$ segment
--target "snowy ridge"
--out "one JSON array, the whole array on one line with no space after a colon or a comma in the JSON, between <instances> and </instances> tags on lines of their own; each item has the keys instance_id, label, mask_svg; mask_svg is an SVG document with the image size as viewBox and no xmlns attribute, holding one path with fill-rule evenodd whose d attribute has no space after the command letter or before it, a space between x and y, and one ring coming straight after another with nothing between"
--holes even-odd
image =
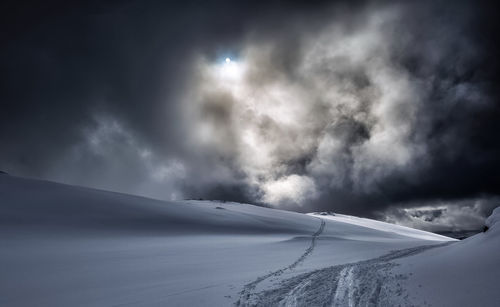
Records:
<instances>
[{"instance_id":1,"label":"snowy ridge","mask_svg":"<svg viewBox=\"0 0 500 307\"><path fill-rule=\"evenodd\" d=\"M388 223L370 219L334 213L318 212L308 213L308 215L316 216L322 218L326 219L360 226L372 229L377 230L396 233L402 235L413 238L426 240L445 241L455 240L448 237L432 233L403 226Z\"/></svg>"},{"instance_id":2,"label":"snowy ridge","mask_svg":"<svg viewBox=\"0 0 500 307\"><path fill-rule=\"evenodd\" d=\"M489 229L490 232L500 232L500 207L497 207L497 208L493 210L492 214L486 219L485 224Z\"/></svg>"}]
</instances>

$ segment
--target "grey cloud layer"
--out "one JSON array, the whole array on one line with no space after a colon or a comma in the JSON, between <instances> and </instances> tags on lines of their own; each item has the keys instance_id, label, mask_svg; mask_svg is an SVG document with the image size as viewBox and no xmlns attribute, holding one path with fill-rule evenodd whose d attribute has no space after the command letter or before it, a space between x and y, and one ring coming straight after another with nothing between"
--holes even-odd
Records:
<instances>
[{"instance_id":1,"label":"grey cloud layer","mask_svg":"<svg viewBox=\"0 0 500 307\"><path fill-rule=\"evenodd\" d=\"M428 202L424 205L416 203L411 204L407 204L402 208L397 206L393 206L377 216L381 219L389 222L429 231L450 231L473 230L479 230L483 228L484 224L484 217L492 213L490 212L500 204L500 197L482 197L484 198L466 199L451 202L445 201L438 201Z\"/></svg>"},{"instance_id":2,"label":"grey cloud layer","mask_svg":"<svg viewBox=\"0 0 500 307\"><path fill-rule=\"evenodd\" d=\"M222 1L209 4L190 2L177 7L131 2L72 9L51 18L12 32L8 46L2 49L2 102L6 116L0 123L0 168L13 173L168 199L189 198L225 199L268 204L301 211L332 210L369 216L397 208L435 205L439 200L457 208L467 207L460 199L488 199L500 193L500 143L497 119L500 113L493 74L498 66L491 41L487 7L460 1L453 6L431 2L359 2L355 4L245 3L240 6ZM232 67L221 60L232 54Z\"/></svg>"}]
</instances>

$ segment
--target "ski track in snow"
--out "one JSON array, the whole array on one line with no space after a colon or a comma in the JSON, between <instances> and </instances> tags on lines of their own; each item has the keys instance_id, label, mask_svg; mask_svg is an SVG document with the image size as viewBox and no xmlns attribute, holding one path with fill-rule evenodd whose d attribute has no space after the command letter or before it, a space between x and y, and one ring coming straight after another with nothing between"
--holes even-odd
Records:
<instances>
[{"instance_id":1,"label":"ski track in snow","mask_svg":"<svg viewBox=\"0 0 500 307\"><path fill-rule=\"evenodd\" d=\"M308 257L313 251L315 247L317 239L323 231L326 223L323 219L318 218L321 222L319 229L313 234L312 234L310 246L306 250L296 261L289 265L285 267L267 274L259 277L252 282L245 285L243 289L240 293L240 299L234 304L237 306L254 306L258 303L255 300L255 295L253 292L257 285L267 279L278 276L288 270L292 270L296 267Z\"/></svg>"},{"instance_id":2,"label":"ski track in snow","mask_svg":"<svg viewBox=\"0 0 500 307\"><path fill-rule=\"evenodd\" d=\"M243 291L238 306L278 306L287 307L310 306L347 306L351 307L358 306L391 306L395 304L394 297L401 306L411 305L408 300L408 296L404 291L400 282L408 277L403 275L395 275L391 272L391 268L397 265L391 261L396 259L413 255L429 249L446 245L451 243L444 244L428 245L394 251L380 257L354 263L339 265L317 270L299 275L281 282L277 288L267 290L257 293L250 293L255 287L254 283L262 281L257 280L253 283L247 285Z\"/></svg>"}]
</instances>

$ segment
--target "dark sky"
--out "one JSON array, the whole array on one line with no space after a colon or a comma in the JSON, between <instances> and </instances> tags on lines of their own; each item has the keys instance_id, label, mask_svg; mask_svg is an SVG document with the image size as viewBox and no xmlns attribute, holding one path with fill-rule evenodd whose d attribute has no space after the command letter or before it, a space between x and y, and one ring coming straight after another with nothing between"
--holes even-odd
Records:
<instances>
[{"instance_id":1,"label":"dark sky","mask_svg":"<svg viewBox=\"0 0 500 307\"><path fill-rule=\"evenodd\" d=\"M55 1L31 2L9 1L1 3L0 96L0 169L13 174L166 199L203 198L259 203L302 212L326 210L379 218L431 230L476 228L500 201L500 184L499 25L496 7L484 1L183 1L173 4L168 1Z\"/></svg>"}]
</instances>

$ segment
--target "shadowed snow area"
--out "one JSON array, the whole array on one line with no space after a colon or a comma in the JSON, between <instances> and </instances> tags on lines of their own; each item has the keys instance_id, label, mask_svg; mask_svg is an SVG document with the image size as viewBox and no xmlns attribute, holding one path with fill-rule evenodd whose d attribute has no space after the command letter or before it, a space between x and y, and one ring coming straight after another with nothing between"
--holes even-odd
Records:
<instances>
[{"instance_id":1,"label":"shadowed snow area","mask_svg":"<svg viewBox=\"0 0 500 307\"><path fill-rule=\"evenodd\" d=\"M246 306L259 305L312 306L319 304L360 306L369 305L379 306L394 302L393 298L403 294L402 304L412 303L417 291L433 291L428 288L412 287L420 283L430 286L426 280L440 269L447 275L454 265L449 259L462 259L455 254L479 250L482 254L463 259L479 259L465 270L464 265L455 269L472 276L487 264L493 266L496 261L492 257L499 254L491 245L492 240L498 240L496 225L492 225L488 232L448 246L440 246L455 240L443 236L375 221L341 215L302 214L236 203L201 201L168 202L5 175L0 177L0 261L3 267L0 276L0 306L103 306L120 305L161 306ZM423 268L415 274L410 258ZM435 252L437 257L423 257ZM394 293L384 292L389 287ZM432 270L424 269L428 266L434 266Z\"/></svg>"}]
</instances>

